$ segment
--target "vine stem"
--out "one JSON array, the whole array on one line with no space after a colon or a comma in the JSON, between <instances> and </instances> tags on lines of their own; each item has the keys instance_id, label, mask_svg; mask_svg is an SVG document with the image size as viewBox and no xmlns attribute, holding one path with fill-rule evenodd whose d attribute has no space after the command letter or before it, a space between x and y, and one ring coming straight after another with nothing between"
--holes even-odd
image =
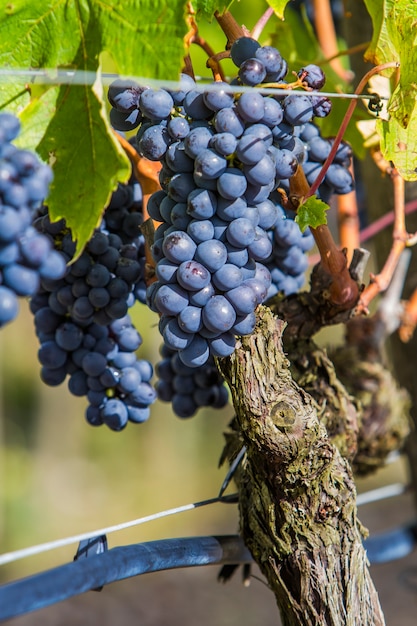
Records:
<instances>
[{"instance_id":1,"label":"vine stem","mask_svg":"<svg viewBox=\"0 0 417 626\"><path fill-rule=\"evenodd\" d=\"M389 254L381 272L376 275L371 276L371 282L361 294L357 308L357 313L368 313L368 307L370 303L377 295L388 287L398 263L400 256L407 244L409 237L405 225L404 181L402 177L395 168L391 168L390 175L392 180L394 193L394 214L393 243Z\"/></svg>"},{"instance_id":2,"label":"vine stem","mask_svg":"<svg viewBox=\"0 0 417 626\"><path fill-rule=\"evenodd\" d=\"M317 177L310 189L306 198L315 194L323 180L327 171L335 156L338 148L353 114L357 103L357 99L353 99L349 104L344 118L333 143L332 148ZM376 66L366 73L359 83L354 92L357 95L361 94L366 84L373 75L380 73L387 69L392 69L400 67L397 62L390 62Z\"/></svg>"},{"instance_id":3,"label":"vine stem","mask_svg":"<svg viewBox=\"0 0 417 626\"><path fill-rule=\"evenodd\" d=\"M315 63L320 66L323 65L343 56L350 56L359 52L365 51L370 45L370 41L369 41L341 50L339 50L334 54L322 60L319 60Z\"/></svg>"},{"instance_id":4,"label":"vine stem","mask_svg":"<svg viewBox=\"0 0 417 626\"><path fill-rule=\"evenodd\" d=\"M142 208L144 223L142 226L144 233L146 245L145 246L146 270L146 283L149 284L155 280L154 270L155 262L152 256L149 240L153 238L149 236L149 225L155 227L160 223L152 221L147 210L147 206L150 196L161 188L158 175L162 165L158 162L153 162L139 155L133 146L121 135L115 131L113 131L118 141L130 160L135 177L141 185L143 197L142 202Z\"/></svg>"},{"instance_id":5,"label":"vine stem","mask_svg":"<svg viewBox=\"0 0 417 626\"><path fill-rule=\"evenodd\" d=\"M250 36L250 33L247 28L239 25L231 13L228 11L221 13L217 10L214 14L214 16L222 30L227 38L227 48L229 49L235 40L244 36Z\"/></svg>"},{"instance_id":6,"label":"vine stem","mask_svg":"<svg viewBox=\"0 0 417 626\"><path fill-rule=\"evenodd\" d=\"M149 214L147 212L147 205L149 198L152 194L160 189L160 187L158 175L162 165L158 162L149 161L149 160L139 155L135 148L122 136L118 133L114 131L115 136L123 149L125 151L131 162L134 174L141 186L143 195L143 214L145 220L149 218Z\"/></svg>"},{"instance_id":7,"label":"vine stem","mask_svg":"<svg viewBox=\"0 0 417 626\"><path fill-rule=\"evenodd\" d=\"M310 228L320 253L321 263L325 271L332 276L332 280L329 290L329 298L331 303L343 310L350 310L356 303L359 296L358 286L349 273L347 258L345 252L339 249L334 240L331 232L326 223L315 228ZM296 199L296 203L309 196L309 186L303 170L300 165L295 174L290 180L290 201Z\"/></svg>"},{"instance_id":8,"label":"vine stem","mask_svg":"<svg viewBox=\"0 0 417 626\"><path fill-rule=\"evenodd\" d=\"M400 327L399 327L398 331L400 339L405 343L411 340L412 336L417 325L417 287L411 296L404 306L404 309Z\"/></svg>"},{"instance_id":9,"label":"vine stem","mask_svg":"<svg viewBox=\"0 0 417 626\"><path fill-rule=\"evenodd\" d=\"M339 234L340 244L343 249L346 249L348 260L350 260L354 250L360 247L360 225L358 213L358 206L356 193L354 190L346 194L337 196L337 205L339 228ZM350 169L353 176L353 168Z\"/></svg>"},{"instance_id":10,"label":"vine stem","mask_svg":"<svg viewBox=\"0 0 417 626\"><path fill-rule=\"evenodd\" d=\"M366 227L359 232L359 239L361 245L371 239L394 222L395 215L393 211L389 211ZM405 215L407 215L417 211L417 200L413 200L405 203ZM309 256L309 265L315 265L320 259L320 254L313 254ZM408 245L413 242L415 235L411 237L413 238L408 240Z\"/></svg>"},{"instance_id":11,"label":"vine stem","mask_svg":"<svg viewBox=\"0 0 417 626\"><path fill-rule=\"evenodd\" d=\"M195 13L190 4L188 7L189 14L188 12L187 20L189 25L189 31L184 39L184 43L187 49L193 44L198 45L207 54L208 58L206 66L212 70L214 81L225 81L226 79L223 71L218 61L220 60L218 54L217 56L208 42L204 38L200 36L197 24L194 17Z\"/></svg>"},{"instance_id":12,"label":"vine stem","mask_svg":"<svg viewBox=\"0 0 417 626\"><path fill-rule=\"evenodd\" d=\"M251 32L251 37L257 40L265 27L267 23L274 13L273 7L269 7L260 18L257 22L253 28Z\"/></svg>"}]
</instances>

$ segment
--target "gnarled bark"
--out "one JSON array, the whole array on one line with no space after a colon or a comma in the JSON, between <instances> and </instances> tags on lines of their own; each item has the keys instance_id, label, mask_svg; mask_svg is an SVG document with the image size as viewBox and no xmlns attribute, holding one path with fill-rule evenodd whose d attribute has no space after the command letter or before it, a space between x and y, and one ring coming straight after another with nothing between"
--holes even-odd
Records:
<instances>
[{"instance_id":1,"label":"gnarled bark","mask_svg":"<svg viewBox=\"0 0 417 626\"><path fill-rule=\"evenodd\" d=\"M382 626L385 622L376 592L370 576L362 539L365 532L357 518L354 485L350 465L328 438L325 427L318 421L315 401L292 380L288 362L282 349L281 339L285 323L275 317L267 307L260 307L259 322L252 336L243 337L233 356L220 362L220 367L231 389L239 432L247 449L246 457L235 477L238 486L241 530L245 542L262 571L275 595L284 626Z\"/></svg>"}]
</instances>

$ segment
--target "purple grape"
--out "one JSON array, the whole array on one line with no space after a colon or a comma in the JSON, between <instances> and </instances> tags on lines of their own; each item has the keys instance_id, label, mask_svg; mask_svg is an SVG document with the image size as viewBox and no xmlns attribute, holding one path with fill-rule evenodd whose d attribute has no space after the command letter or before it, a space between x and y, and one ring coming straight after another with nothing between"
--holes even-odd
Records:
<instances>
[{"instance_id":1,"label":"purple grape","mask_svg":"<svg viewBox=\"0 0 417 626\"><path fill-rule=\"evenodd\" d=\"M256 55L257 50L260 48L260 44L254 39L249 37L242 37L236 40L235 40L231 47L230 51L230 55L234 64L238 67L246 60Z\"/></svg>"}]
</instances>

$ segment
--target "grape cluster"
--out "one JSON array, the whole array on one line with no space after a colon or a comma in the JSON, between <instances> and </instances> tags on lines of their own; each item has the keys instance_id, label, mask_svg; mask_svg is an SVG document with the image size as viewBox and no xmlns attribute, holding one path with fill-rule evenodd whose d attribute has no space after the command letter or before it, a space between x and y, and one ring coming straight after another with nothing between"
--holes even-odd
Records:
<instances>
[{"instance_id":1,"label":"grape cluster","mask_svg":"<svg viewBox=\"0 0 417 626\"><path fill-rule=\"evenodd\" d=\"M236 336L249 334L254 330L256 306L279 290L289 295L300 288L306 266L305 252L312 246L312 237L308 231L303 235L294 221L285 217L274 195L278 188L289 190L289 181L299 165L306 167L308 179L320 164L313 136L317 127L312 123L313 117L323 117L330 112L331 104L327 97L309 91L321 89L326 81L321 68L311 64L299 69L297 85L304 88L302 95L264 95L259 91L233 93L228 83L219 82L201 92L191 77L181 74L180 90L154 89L127 81L116 81L109 89L109 99L113 107L110 121L121 130L137 128L136 141L138 152L147 159L162 163L159 178L161 190L152 195L148 204L149 215L158 223L151 252L155 262L156 281L147 288L147 301L151 309L160 314L159 327L167 350L174 351L175 363L188 368L200 368L214 357L226 357L234 351ZM238 69L233 85L254 86L284 84L288 65L275 48L261 45L250 37L243 37L232 44L231 57ZM318 191L324 195L328 192L344 193L353 184L345 163L334 162L335 168L344 168L346 185L342 185L336 171L331 171ZM160 397L175 397L170 373L160 386ZM182 399L181 411L192 414L195 401ZM345 146L339 152L349 158Z\"/></svg>"},{"instance_id":2,"label":"grape cluster","mask_svg":"<svg viewBox=\"0 0 417 626\"><path fill-rule=\"evenodd\" d=\"M162 358L156 365L156 373L159 379L156 384L156 389L159 399L166 402L171 402L173 410L180 418L188 418L193 416L200 407L208 406L218 409L222 408L228 403L228 391L212 357L201 367L193 368L186 366L179 357L178 352L169 348L163 344L160 350Z\"/></svg>"},{"instance_id":3,"label":"grape cluster","mask_svg":"<svg viewBox=\"0 0 417 626\"><path fill-rule=\"evenodd\" d=\"M342 195L351 192L354 188L352 176L349 170L352 154L352 150L349 144L342 140L339 145L335 156L332 163L327 170L323 183L319 186L319 194L325 202L334 194ZM303 142L306 148L306 158L303 167L307 180L310 185L314 182L323 164L327 158L333 145L333 138L325 138L321 137L319 127L310 122L300 129L300 138Z\"/></svg>"},{"instance_id":4,"label":"grape cluster","mask_svg":"<svg viewBox=\"0 0 417 626\"><path fill-rule=\"evenodd\" d=\"M75 396L86 396L89 403L86 413L86 420L93 425L105 424L113 430L122 430L129 422L143 422L149 417L150 405L156 400L156 393L150 382L153 375L153 368L147 361L138 359L135 353L143 341L128 315L128 309L138 299L144 301L144 240L138 229L142 220L140 191L132 180L129 185L119 185L104 215L100 228L96 229L84 252L72 263L68 265L65 275L60 280L42 279L40 288L31 301L36 333L40 342L38 357L42 367L41 378L47 385L59 385L68 377L68 388ZM73 259L75 248L70 232L63 219L52 224L47 213L43 208L35 222L36 228L48 237L65 263Z\"/></svg>"},{"instance_id":5,"label":"grape cluster","mask_svg":"<svg viewBox=\"0 0 417 626\"><path fill-rule=\"evenodd\" d=\"M12 142L20 133L20 122L14 115L7 113L0 113L0 327L13 320L18 314L18 296L31 296L37 291L41 278L49 279L58 278L65 273L65 264L46 237L38 233L32 226L34 212L45 198L52 178L52 172L49 166L42 164L34 153L17 148Z\"/></svg>"},{"instance_id":6,"label":"grape cluster","mask_svg":"<svg viewBox=\"0 0 417 626\"><path fill-rule=\"evenodd\" d=\"M138 299L143 302L145 297L145 283L144 279L145 261L144 239L140 231L142 220L142 214L138 207L142 205L134 197L136 182L125 185L119 185L112 198L99 228L95 230L92 237L81 255L68 266L65 276L59 281L54 281L47 286L51 294L51 305L56 313L70 316L76 322L84 325L93 321L104 326L126 315L129 307ZM73 259L75 252L75 244L64 220L52 224L45 210L36 221L35 225L42 232L48 233L54 246L60 250L67 262Z\"/></svg>"},{"instance_id":7,"label":"grape cluster","mask_svg":"<svg viewBox=\"0 0 417 626\"><path fill-rule=\"evenodd\" d=\"M280 292L289 295L298 292L304 284L306 270L308 266L307 252L314 246L314 239L309 228L302 232L296 222L284 210L278 203L277 206L280 211L280 216L268 234L272 242L272 253L265 263L271 274L271 285L268 291L268 299Z\"/></svg>"}]
</instances>

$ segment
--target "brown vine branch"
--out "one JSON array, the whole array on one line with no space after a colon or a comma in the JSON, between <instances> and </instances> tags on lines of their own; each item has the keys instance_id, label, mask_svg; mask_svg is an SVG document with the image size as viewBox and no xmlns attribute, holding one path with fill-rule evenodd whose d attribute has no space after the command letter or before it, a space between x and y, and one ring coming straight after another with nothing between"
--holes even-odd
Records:
<instances>
[{"instance_id":1,"label":"brown vine branch","mask_svg":"<svg viewBox=\"0 0 417 626\"><path fill-rule=\"evenodd\" d=\"M340 78L349 83L353 77L353 73L343 67L338 54L338 45L334 22L331 10L330 0L313 0L314 19L314 23L317 35L318 42L325 57L328 57L331 66Z\"/></svg>"},{"instance_id":2,"label":"brown vine branch","mask_svg":"<svg viewBox=\"0 0 417 626\"><path fill-rule=\"evenodd\" d=\"M189 31L184 39L184 44L188 50L192 44L199 46L207 54L208 58L206 65L211 69L215 81L225 81L225 75L219 63L219 58L208 42L199 34L198 26L194 18L195 13L190 4L188 7L187 21L189 25Z\"/></svg>"},{"instance_id":3,"label":"brown vine branch","mask_svg":"<svg viewBox=\"0 0 417 626\"><path fill-rule=\"evenodd\" d=\"M229 11L225 11L221 13L217 10L214 14L214 16L225 35L227 39L227 43L226 48L229 49L235 40L240 38L244 36L251 36L247 28L239 25L233 16Z\"/></svg>"},{"instance_id":4,"label":"brown vine branch","mask_svg":"<svg viewBox=\"0 0 417 626\"><path fill-rule=\"evenodd\" d=\"M344 56L350 56L355 54L359 52L365 51L369 46L370 42L368 41L346 49L339 50L332 56L327 57L324 59L316 62L317 65L323 65L329 63L335 59Z\"/></svg>"},{"instance_id":5,"label":"brown vine branch","mask_svg":"<svg viewBox=\"0 0 417 626\"><path fill-rule=\"evenodd\" d=\"M319 186L323 180L326 173L336 154L338 148L358 102L354 98L350 103L348 107L344 118L337 134L335 138L330 152L326 160L323 165L321 170L310 189L309 193L307 197L314 195L317 191ZM384 63L373 68L368 72L363 77L356 88L354 93L357 95L361 94L366 84L372 76L387 69L400 67L397 62Z\"/></svg>"},{"instance_id":6,"label":"brown vine branch","mask_svg":"<svg viewBox=\"0 0 417 626\"><path fill-rule=\"evenodd\" d=\"M221 370L231 389L236 415L236 423L247 449L246 457L235 476L238 487L241 532L245 542L262 571L275 595L284 626L383 626L384 620L376 592L369 574L366 553L362 544L363 529L357 519L354 483L349 463L329 440L325 427L319 422L314 400L294 382L291 376L288 359L282 347L282 333L286 324L273 316L267 307L259 307L258 323L252 336L244 337L232 356L219 362Z\"/></svg>"}]
</instances>

